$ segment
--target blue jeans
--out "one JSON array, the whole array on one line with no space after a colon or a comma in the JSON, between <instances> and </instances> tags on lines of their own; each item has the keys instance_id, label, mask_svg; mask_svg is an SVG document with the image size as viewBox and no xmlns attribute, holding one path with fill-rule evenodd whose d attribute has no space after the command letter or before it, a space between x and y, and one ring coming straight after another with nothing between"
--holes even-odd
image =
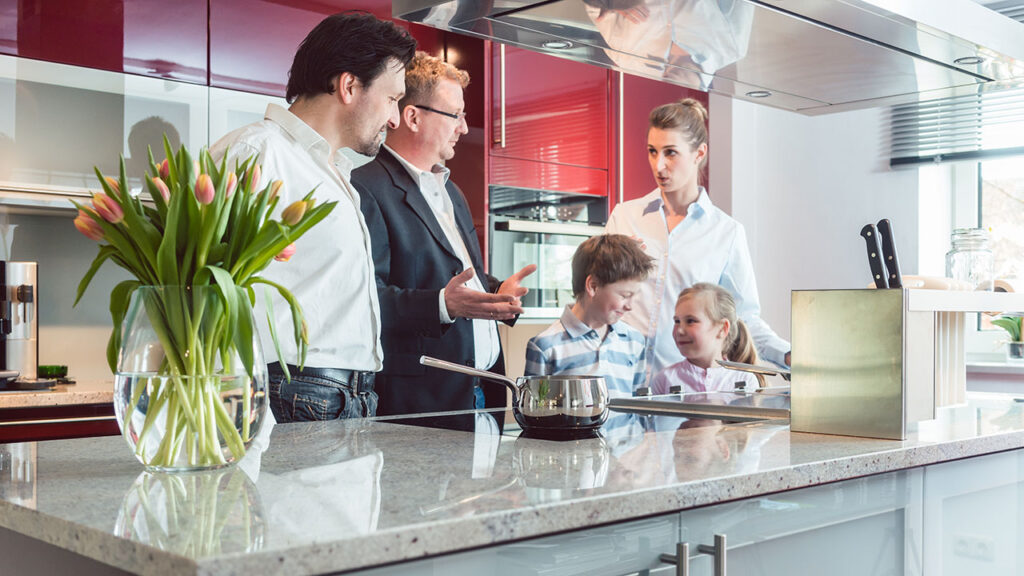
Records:
<instances>
[{"instance_id":1,"label":"blue jeans","mask_svg":"<svg viewBox=\"0 0 1024 576\"><path fill-rule=\"evenodd\" d=\"M376 414L378 398L372 387L372 373L367 380L353 383L354 373L347 370L312 368L299 372L295 366L289 366L291 381L287 381L279 364L268 365L270 406L277 422L317 421L352 418L371 417Z\"/></svg>"}]
</instances>

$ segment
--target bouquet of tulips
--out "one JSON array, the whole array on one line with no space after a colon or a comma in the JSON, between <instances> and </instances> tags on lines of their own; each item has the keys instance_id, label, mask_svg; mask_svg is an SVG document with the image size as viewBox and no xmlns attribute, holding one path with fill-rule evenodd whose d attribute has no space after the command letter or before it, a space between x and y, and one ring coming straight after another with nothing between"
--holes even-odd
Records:
<instances>
[{"instance_id":1,"label":"bouquet of tulips","mask_svg":"<svg viewBox=\"0 0 1024 576\"><path fill-rule=\"evenodd\" d=\"M256 298L254 287L261 284L277 291L291 307L293 335L303 363L308 344L301 308L289 290L258 275L274 260L287 261L295 252L294 241L334 210L334 202L316 204L311 192L282 210L279 220L272 218L282 183L279 179L259 189L261 167L253 157L234 167L215 163L205 148L194 161L184 146L176 155L165 141L166 160L156 165L150 152L150 175L144 179L150 203L129 192L123 159L117 179L95 171L104 191L93 194L90 206L74 202L79 212L73 224L86 236L101 243L99 252L77 289L76 305L101 265L109 259L135 276L118 284L109 295L114 329L107 346L107 360L116 374L124 322L132 294L140 290L148 319L163 349L158 382L151 379L136 386L120 425L139 459L148 466L171 468L182 465L182 446L187 452L187 466L214 466L224 463L222 443L239 459L256 431L249 429L247 419L239 429L231 424L238 419L225 412L219 387L198 384L230 369L229 363L240 361L249 377L253 375L254 361L252 307ZM144 439L155 428L162 428L159 448L147 454ZM144 408L145 421L132 429L136 438L128 438L129 420L139 407ZM199 291L215 293L213 301L199 297ZM172 287L176 290L151 291L149 287Z\"/></svg>"}]
</instances>

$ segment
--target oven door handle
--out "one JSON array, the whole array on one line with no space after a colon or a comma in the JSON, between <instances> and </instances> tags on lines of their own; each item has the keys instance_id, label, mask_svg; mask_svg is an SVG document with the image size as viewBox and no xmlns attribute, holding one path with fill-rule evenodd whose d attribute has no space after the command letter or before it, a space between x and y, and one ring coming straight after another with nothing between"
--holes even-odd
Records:
<instances>
[{"instance_id":1,"label":"oven door handle","mask_svg":"<svg viewBox=\"0 0 1024 576\"><path fill-rule=\"evenodd\" d=\"M604 233L604 227L582 224L554 222L541 222L522 220L494 221L494 229L500 231L535 233L581 236L589 237Z\"/></svg>"}]
</instances>

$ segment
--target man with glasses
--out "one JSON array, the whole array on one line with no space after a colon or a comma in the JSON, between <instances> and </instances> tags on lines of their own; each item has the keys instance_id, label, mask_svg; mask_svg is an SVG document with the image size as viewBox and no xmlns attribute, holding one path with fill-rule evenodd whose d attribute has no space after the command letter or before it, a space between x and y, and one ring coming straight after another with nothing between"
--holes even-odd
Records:
<instances>
[{"instance_id":1,"label":"man with glasses","mask_svg":"<svg viewBox=\"0 0 1024 576\"><path fill-rule=\"evenodd\" d=\"M454 146L467 131L463 90L470 80L467 72L419 51L406 69L406 93L399 103L400 125L388 130L387 140L375 160L353 172L352 181L362 198L360 204L370 235L381 312L384 365L374 384L379 397L378 415L421 413L505 406L505 387L460 374L430 369L428 373L418 357L426 355L473 367L504 372L496 321L512 322L522 311L520 297L527 292L520 281L536 268L532 264L503 282L484 273L481 251L467 202L459 188L451 180L443 163L455 156Z\"/></svg>"}]
</instances>

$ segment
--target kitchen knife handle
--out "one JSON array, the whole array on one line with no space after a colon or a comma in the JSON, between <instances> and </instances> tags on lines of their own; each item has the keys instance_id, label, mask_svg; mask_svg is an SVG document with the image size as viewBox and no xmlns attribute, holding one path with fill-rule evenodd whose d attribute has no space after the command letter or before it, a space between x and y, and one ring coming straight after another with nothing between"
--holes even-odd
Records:
<instances>
[{"instance_id":1,"label":"kitchen knife handle","mask_svg":"<svg viewBox=\"0 0 1024 576\"><path fill-rule=\"evenodd\" d=\"M888 219L882 219L877 224L877 229L881 244L884 265L888 273L887 280L889 288L902 288L902 277L899 266L897 254L895 247L891 223Z\"/></svg>"},{"instance_id":2,"label":"kitchen knife handle","mask_svg":"<svg viewBox=\"0 0 1024 576\"><path fill-rule=\"evenodd\" d=\"M876 288L881 289L888 288L887 274L884 268L881 253L876 225L869 223L862 228L860 235L864 238L866 242L869 265Z\"/></svg>"}]
</instances>

